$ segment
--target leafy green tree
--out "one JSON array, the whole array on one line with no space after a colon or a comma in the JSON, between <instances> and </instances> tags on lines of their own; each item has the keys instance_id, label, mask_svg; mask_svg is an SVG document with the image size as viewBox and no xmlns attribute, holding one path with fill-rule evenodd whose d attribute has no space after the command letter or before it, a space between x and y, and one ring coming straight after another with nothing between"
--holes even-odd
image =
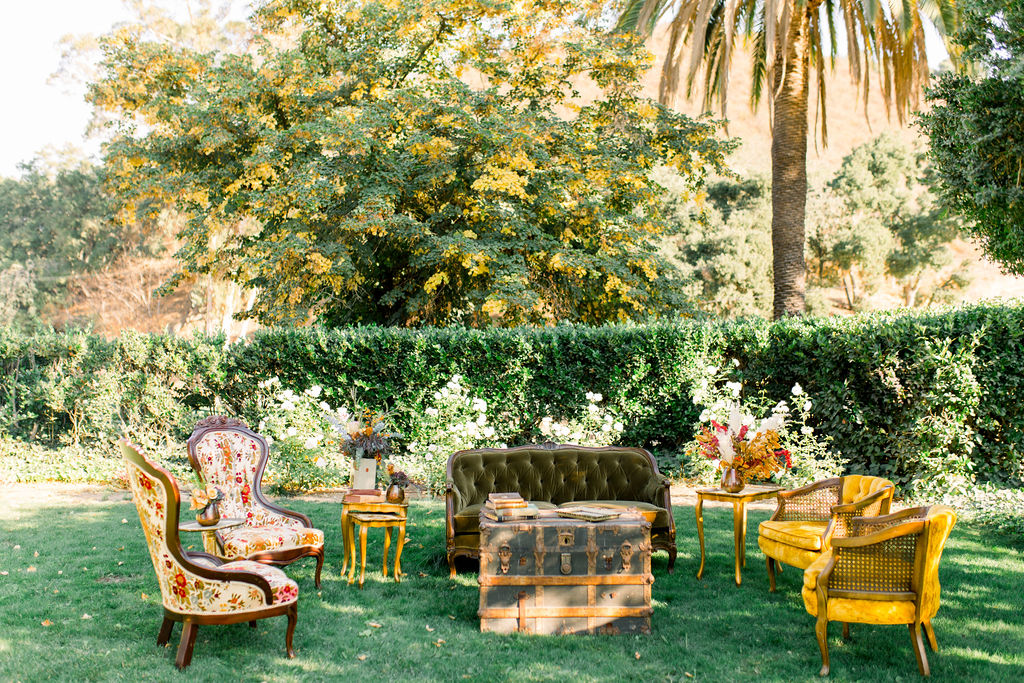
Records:
<instances>
[{"instance_id":1,"label":"leafy green tree","mask_svg":"<svg viewBox=\"0 0 1024 683\"><path fill-rule=\"evenodd\" d=\"M117 126L106 157L115 190L132 212L154 199L174 202L190 215L180 253L181 277L216 271L257 292L251 314L265 322L420 324L503 324L572 320L592 323L676 313L684 303L680 275L658 254L656 240L666 226L657 210L661 188L649 180L652 169L661 163L677 168L691 194L709 172L721 167L728 145L715 139L715 124L689 119L638 95L637 79L651 58L634 37L604 35L603 3L586 0L343 1L282 0L263 3L256 16L258 55L200 52L119 32L105 38L102 76L90 89L95 106L116 116ZM605 93L591 104L580 105L570 83L585 74Z\"/></svg>"},{"instance_id":2,"label":"leafy green tree","mask_svg":"<svg viewBox=\"0 0 1024 683\"><path fill-rule=\"evenodd\" d=\"M659 94L663 102L671 101L683 82L690 91L702 66L706 108L717 96L724 117L728 101L727 90L736 38L743 37L752 45L753 104L767 94L772 113L772 244L774 297L773 310L775 318L804 312L805 264L805 215L807 195L806 162L810 80L817 79L822 140L827 141L825 102L826 63L837 54L837 22L843 22L852 79L863 84L866 99L869 76L875 73L887 105L903 120L928 75L924 26L929 19L940 32L952 32L956 25L958 3L948 0L882 4L876 0L677 0L626 0L618 28L650 34L660 19L672 17Z\"/></svg>"},{"instance_id":3,"label":"leafy green tree","mask_svg":"<svg viewBox=\"0 0 1024 683\"><path fill-rule=\"evenodd\" d=\"M1024 275L1024 110L1024 4L1018 1L994 0L969 0L961 5L962 26L953 39L963 50L964 63L974 67L976 74L948 72L943 74L928 94L932 108L918 118L930 141L930 150L944 199L967 220L966 231L979 240L986 253L1011 273Z\"/></svg>"}]
</instances>

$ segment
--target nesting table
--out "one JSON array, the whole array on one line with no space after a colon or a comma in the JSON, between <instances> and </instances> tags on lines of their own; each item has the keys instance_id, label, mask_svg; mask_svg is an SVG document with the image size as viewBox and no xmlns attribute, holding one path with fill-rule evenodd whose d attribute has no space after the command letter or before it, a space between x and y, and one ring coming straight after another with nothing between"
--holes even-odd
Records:
<instances>
[{"instance_id":1,"label":"nesting table","mask_svg":"<svg viewBox=\"0 0 1024 683\"><path fill-rule=\"evenodd\" d=\"M341 525L344 547L344 557L341 575L344 576L347 567L349 571L348 584L354 583L356 558L355 537L355 526L360 526L360 552L361 556L360 587L362 587L365 573L366 549L367 532L369 528L385 528L383 571L385 578L388 574L387 561L393 529L397 529L397 535L394 568L394 577L396 582L400 581L401 571L400 560L405 538L408 503L389 503L385 501L342 502Z\"/></svg>"}]
</instances>

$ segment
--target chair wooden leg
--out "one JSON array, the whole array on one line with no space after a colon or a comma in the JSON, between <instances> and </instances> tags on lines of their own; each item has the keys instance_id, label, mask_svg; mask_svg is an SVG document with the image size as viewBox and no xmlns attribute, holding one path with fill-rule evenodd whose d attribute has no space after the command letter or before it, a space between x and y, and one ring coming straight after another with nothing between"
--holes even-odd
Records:
<instances>
[{"instance_id":1,"label":"chair wooden leg","mask_svg":"<svg viewBox=\"0 0 1024 683\"><path fill-rule=\"evenodd\" d=\"M669 549L669 559L667 569L668 573L674 573L674 568L677 556L677 548L674 546Z\"/></svg>"},{"instance_id":2,"label":"chair wooden leg","mask_svg":"<svg viewBox=\"0 0 1024 683\"><path fill-rule=\"evenodd\" d=\"M250 627L250 628L255 629L257 628L257 622L256 620L252 620L248 622Z\"/></svg>"},{"instance_id":3,"label":"chair wooden leg","mask_svg":"<svg viewBox=\"0 0 1024 683\"><path fill-rule=\"evenodd\" d=\"M827 641L827 628L828 622L825 616L819 615L816 624L816 635L822 659L822 667L819 673L820 677L829 675L830 665Z\"/></svg>"},{"instance_id":4,"label":"chair wooden leg","mask_svg":"<svg viewBox=\"0 0 1024 683\"><path fill-rule=\"evenodd\" d=\"M192 656L193 649L197 634L198 625L192 622L183 622L181 638L177 654L175 665L178 669L183 669L189 666Z\"/></svg>"},{"instance_id":5,"label":"chair wooden leg","mask_svg":"<svg viewBox=\"0 0 1024 683\"><path fill-rule=\"evenodd\" d=\"M321 547L319 552L316 557L317 561L315 577L315 586L318 590L321 586L321 572L324 562L324 549Z\"/></svg>"},{"instance_id":6,"label":"chair wooden leg","mask_svg":"<svg viewBox=\"0 0 1024 683\"><path fill-rule=\"evenodd\" d=\"M913 647L921 675L926 677L930 675L929 666L927 660L925 648L921 632L921 625L917 623L908 624Z\"/></svg>"},{"instance_id":7,"label":"chair wooden leg","mask_svg":"<svg viewBox=\"0 0 1024 683\"><path fill-rule=\"evenodd\" d=\"M157 644L159 646L163 646L168 643L173 629L174 621L166 617L165 616L158 635Z\"/></svg>"},{"instance_id":8,"label":"chair wooden leg","mask_svg":"<svg viewBox=\"0 0 1024 683\"><path fill-rule=\"evenodd\" d=\"M294 658L296 654L293 648L293 636L296 624L297 624L297 602L291 605L291 607L287 613L288 623L286 634L286 649L289 658Z\"/></svg>"},{"instance_id":9,"label":"chair wooden leg","mask_svg":"<svg viewBox=\"0 0 1024 683\"><path fill-rule=\"evenodd\" d=\"M848 622L843 622L843 627L842 636L844 640L849 640L851 636L850 635L850 626Z\"/></svg>"},{"instance_id":10,"label":"chair wooden leg","mask_svg":"<svg viewBox=\"0 0 1024 683\"><path fill-rule=\"evenodd\" d=\"M770 556L766 556L766 564L768 573L770 592L776 592L775 560Z\"/></svg>"},{"instance_id":11,"label":"chair wooden leg","mask_svg":"<svg viewBox=\"0 0 1024 683\"><path fill-rule=\"evenodd\" d=\"M447 558L449 566L450 572L450 579L454 579L456 576L455 558L453 553L449 552Z\"/></svg>"},{"instance_id":12,"label":"chair wooden leg","mask_svg":"<svg viewBox=\"0 0 1024 683\"><path fill-rule=\"evenodd\" d=\"M923 626L929 647L934 652L938 651L937 641L934 630L929 620L924 622L923 621Z\"/></svg>"}]
</instances>

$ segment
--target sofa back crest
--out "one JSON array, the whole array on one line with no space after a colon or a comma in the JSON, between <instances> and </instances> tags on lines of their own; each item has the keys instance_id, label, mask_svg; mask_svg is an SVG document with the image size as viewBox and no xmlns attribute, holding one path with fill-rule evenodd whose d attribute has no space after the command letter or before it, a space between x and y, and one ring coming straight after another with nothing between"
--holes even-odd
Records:
<instances>
[{"instance_id":1,"label":"sofa back crest","mask_svg":"<svg viewBox=\"0 0 1024 683\"><path fill-rule=\"evenodd\" d=\"M622 448L593 448L565 446L550 448L537 446L508 449L487 449L462 451L453 455L449 463L449 476L454 485L457 510L484 502L491 492L518 492L528 500L549 502L556 505L579 500L631 500L661 504L658 498L661 479L649 454L640 449Z\"/></svg>"}]
</instances>

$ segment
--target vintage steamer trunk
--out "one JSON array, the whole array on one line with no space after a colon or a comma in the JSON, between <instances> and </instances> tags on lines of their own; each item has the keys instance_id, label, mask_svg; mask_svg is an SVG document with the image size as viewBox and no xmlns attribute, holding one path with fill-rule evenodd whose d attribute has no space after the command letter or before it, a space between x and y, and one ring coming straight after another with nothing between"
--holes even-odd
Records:
<instances>
[{"instance_id":1,"label":"vintage steamer trunk","mask_svg":"<svg viewBox=\"0 0 1024 683\"><path fill-rule=\"evenodd\" d=\"M628 513L614 519L597 523L551 516L515 522L496 522L480 516L480 615L482 631L552 634L573 633L650 633L652 572L651 559L650 524L638 514Z\"/></svg>"}]
</instances>

